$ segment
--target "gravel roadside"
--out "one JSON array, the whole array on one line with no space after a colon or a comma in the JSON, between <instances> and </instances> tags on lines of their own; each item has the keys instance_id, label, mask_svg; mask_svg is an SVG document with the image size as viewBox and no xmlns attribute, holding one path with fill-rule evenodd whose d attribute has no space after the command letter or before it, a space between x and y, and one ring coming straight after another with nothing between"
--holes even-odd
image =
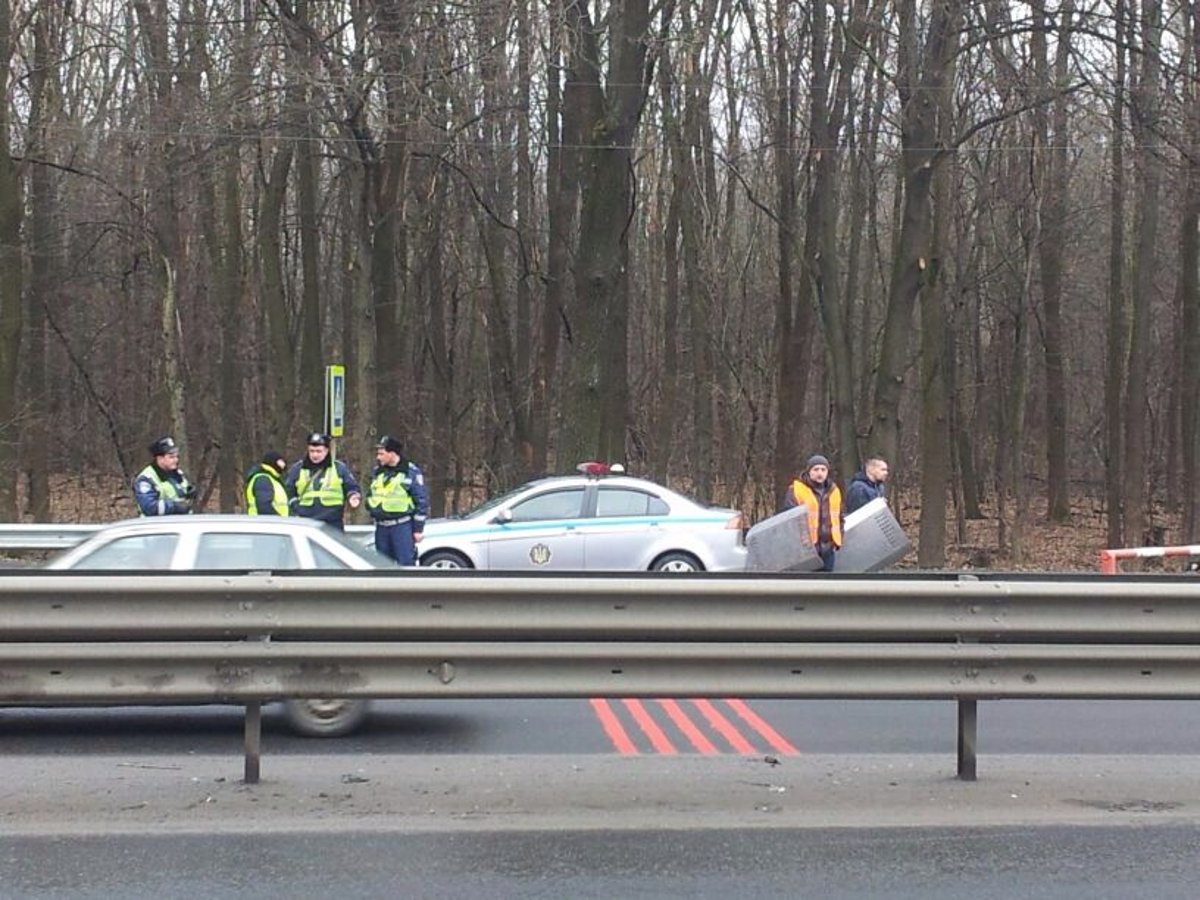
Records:
<instances>
[{"instance_id":1,"label":"gravel roadside","mask_svg":"<svg viewBox=\"0 0 1200 900\"><path fill-rule=\"evenodd\" d=\"M1200 756L992 756L980 761L980 780L970 784L956 780L952 756L807 756L777 760L771 757L461 756L360 755L264 758L261 784L241 784L240 758L224 756L150 757L8 757L4 763L6 776L0 789L0 835L52 835L116 833L378 830L416 832L486 829L900 827L1049 825L1200 824Z\"/></svg>"}]
</instances>

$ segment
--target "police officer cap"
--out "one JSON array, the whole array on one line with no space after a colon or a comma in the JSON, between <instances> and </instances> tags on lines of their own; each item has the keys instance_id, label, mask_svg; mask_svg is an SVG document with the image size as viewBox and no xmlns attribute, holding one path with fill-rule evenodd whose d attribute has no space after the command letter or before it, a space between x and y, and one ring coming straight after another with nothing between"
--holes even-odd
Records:
<instances>
[{"instance_id":1,"label":"police officer cap","mask_svg":"<svg viewBox=\"0 0 1200 900\"><path fill-rule=\"evenodd\" d=\"M817 454L810 457L807 461L805 467L806 471L817 465L821 465L829 468L830 464L828 459L824 455Z\"/></svg>"},{"instance_id":2,"label":"police officer cap","mask_svg":"<svg viewBox=\"0 0 1200 900\"><path fill-rule=\"evenodd\" d=\"M179 453L179 447L171 436L165 436L151 443L149 449L151 454L155 457L172 453Z\"/></svg>"},{"instance_id":3,"label":"police officer cap","mask_svg":"<svg viewBox=\"0 0 1200 900\"><path fill-rule=\"evenodd\" d=\"M377 449L382 449L386 451L402 455L403 445L399 439L389 435L385 435L379 439L376 445Z\"/></svg>"},{"instance_id":4,"label":"police officer cap","mask_svg":"<svg viewBox=\"0 0 1200 900\"><path fill-rule=\"evenodd\" d=\"M331 442L329 435L319 432L313 432L308 435L307 442L307 446L322 446L329 447Z\"/></svg>"}]
</instances>

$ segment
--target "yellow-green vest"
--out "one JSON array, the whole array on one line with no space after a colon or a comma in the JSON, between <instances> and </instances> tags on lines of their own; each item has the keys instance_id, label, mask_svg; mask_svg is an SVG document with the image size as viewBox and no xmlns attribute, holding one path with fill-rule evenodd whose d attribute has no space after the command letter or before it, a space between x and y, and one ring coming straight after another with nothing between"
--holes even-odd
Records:
<instances>
[{"instance_id":1,"label":"yellow-green vest","mask_svg":"<svg viewBox=\"0 0 1200 900\"><path fill-rule=\"evenodd\" d=\"M367 503L369 509L377 510L396 517L407 515L413 511L415 504L405 485L409 480L406 472L389 469L381 469L372 479L369 489ZM393 475L390 479L385 477L389 474Z\"/></svg>"},{"instance_id":2,"label":"yellow-green vest","mask_svg":"<svg viewBox=\"0 0 1200 900\"><path fill-rule=\"evenodd\" d=\"M337 470L337 463L333 461L324 469L324 475L316 489L310 489L315 479L313 475L323 470L314 470L302 465L296 476L295 489L299 506L310 507L315 506L341 508L344 504L345 498L343 482Z\"/></svg>"},{"instance_id":3,"label":"yellow-green vest","mask_svg":"<svg viewBox=\"0 0 1200 900\"><path fill-rule=\"evenodd\" d=\"M263 477L268 478L271 482L273 493L271 505L276 515L283 516L288 516L288 499L285 487L279 477L264 467L258 471L254 472L246 482L245 493L246 510L248 515L257 515L258 513L253 491L256 480Z\"/></svg>"},{"instance_id":4,"label":"yellow-green vest","mask_svg":"<svg viewBox=\"0 0 1200 900\"><path fill-rule=\"evenodd\" d=\"M186 476L180 476L182 480L178 483L172 480L161 478L156 467L152 465L147 465L134 480L147 476L154 484L160 499L165 500L179 500L183 498L183 494L189 486ZM139 512L140 516L144 517L145 513Z\"/></svg>"}]
</instances>

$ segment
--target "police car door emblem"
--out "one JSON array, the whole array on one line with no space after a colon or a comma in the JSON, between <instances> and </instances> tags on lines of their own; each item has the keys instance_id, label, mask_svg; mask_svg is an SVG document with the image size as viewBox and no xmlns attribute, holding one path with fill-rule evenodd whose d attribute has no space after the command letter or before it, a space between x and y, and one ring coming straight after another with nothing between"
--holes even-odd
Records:
<instances>
[{"instance_id":1,"label":"police car door emblem","mask_svg":"<svg viewBox=\"0 0 1200 900\"><path fill-rule=\"evenodd\" d=\"M529 556L531 562L536 566L544 565L550 561L552 554L550 548L540 543L535 545L530 549Z\"/></svg>"}]
</instances>

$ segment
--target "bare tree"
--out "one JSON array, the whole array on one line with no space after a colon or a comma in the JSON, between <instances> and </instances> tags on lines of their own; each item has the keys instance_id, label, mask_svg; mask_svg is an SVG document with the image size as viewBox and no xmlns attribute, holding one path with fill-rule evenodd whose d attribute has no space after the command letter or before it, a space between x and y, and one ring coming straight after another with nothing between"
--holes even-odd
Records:
<instances>
[{"instance_id":1,"label":"bare tree","mask_svg":"<svg viewBox=\"0 0 1200 900\"><path fill-rule=\"evenodd\" d=\"M23 323L22 306L22 250L21 231L23 199L16 166L11 156L9 135L11 130L8 103L4 102L0 107L0 516L6 521L17 521L18 513L15 478L16 467L19 354ZM0 3L0 71L4 77L4 97L8 97L8 78L11 71L11 3Z\"/></svg>"},{"instance_id":2,"label":"bare tree","mask_svg":"<svg viewBox=\"0 0 1200 900\"><path fill-rule=\"evenodd\" d=\"M628 417L629 226L632 219L635 188L632 166L634 141L650 82L648 49L651 22L648 0L617 0L608 11L606 32L592 17L587 0L563 0L563 14L569 24L572 42L572 77L579 81L586 146L582 163L580 228L575 265L576 302L569 316L572 350L569 363L568 393L571 415L563 419L559 452L568 459L598 458L623 461ZM601 54L601 35L607 36L607 54ZM661 13L665 22L671 13L669 7Z\"/></svg>"}]
</instances>

